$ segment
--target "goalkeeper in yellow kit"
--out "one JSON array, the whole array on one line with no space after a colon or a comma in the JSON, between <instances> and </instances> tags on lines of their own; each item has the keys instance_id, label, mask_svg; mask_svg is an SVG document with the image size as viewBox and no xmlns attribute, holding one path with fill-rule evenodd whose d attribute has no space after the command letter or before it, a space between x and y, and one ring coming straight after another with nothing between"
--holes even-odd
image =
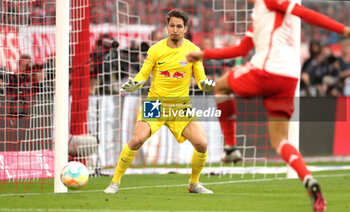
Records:
<instances>
[{"instance_id":1,"label":"goalkeeper in yellow kit","mask_svg":"<svg viewBox=\"0 0 350 212\"><path fill-rule=\"evenodd\" d=\"M184 38L187 28L188 16L184 11L177 9L173 9L167 15L167 29L169 37L160 41L151 47L148 51L146 59L139 73L132 79L122 85L121 91L128 92L133 92L142 86L148 79L152 72L152 84L148 96L148 100L158 100L153 102L153 109L159 106L160 102L176 105L175 108L178 112L186 108L189 103L189 87L192 75L192 72L198 85L202 90L207 92L213 90L215 86L215 81L206 78L203 66L202 61L198 61L193 63L188 62L185 57L190 51L200 51L200 49L188 40ZM131 140L125 145L120 155L118 163L111 184L103 191L106 193L117 193L123 175L132 162L138 150L148 138L158 130L163 125L167 126L180 144L188 139L194 147L194 151L191 162L192 172L188 187L189 192L194 193L214 193L199 184L199 177L207 158L207 143L205 131L196 118L178 119L180 117L154 118L145 118L145 114L140 112Z\"/></svg>"}]
</instances>

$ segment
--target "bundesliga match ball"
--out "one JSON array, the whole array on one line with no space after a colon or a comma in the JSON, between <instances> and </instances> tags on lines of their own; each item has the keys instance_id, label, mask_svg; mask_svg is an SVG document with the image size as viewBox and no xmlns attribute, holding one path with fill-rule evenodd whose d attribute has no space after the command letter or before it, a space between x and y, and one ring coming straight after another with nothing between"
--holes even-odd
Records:
<instances>
[{"instance_id":1,"label":"bundesliga match ball","mask_svg":"<svg viewBox=\"0 0 350 212\"><path fill-rule=\"evenodd\" d=\"M89 175L89 172L85 165L79 162L75 161L71 161L65 165L61 171L61 177L60 177L63 184L69 188L81 188L87 184Z\"/></svg>"}]
</instances>

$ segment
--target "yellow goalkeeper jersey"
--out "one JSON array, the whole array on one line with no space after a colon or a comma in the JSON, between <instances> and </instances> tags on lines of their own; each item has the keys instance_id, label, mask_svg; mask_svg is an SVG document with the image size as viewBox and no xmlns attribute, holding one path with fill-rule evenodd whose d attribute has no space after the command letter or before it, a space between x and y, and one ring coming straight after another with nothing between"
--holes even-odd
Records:
<instances>
[{"instance_id":1,"label":"yellow goalkeeper jersey","mask_svg":"<svg viewBox=\"0 0 350 212\"><path fill-rule=\"evenodd\" d=\"M202 89L200 85L200 81L205 80L206 77L202 61L198 61L194 63L188 62L185 57L190 51L201 51L198 47L187 39L184 39L183 45L178 48L172 48L168 47L167 43L168 37L158 42L149 48L146 58L141 69L134 79L136 81L147 81L152 72L152 83L148 95L150 97L189 97L189 90L192 74L193 74L199 88Z\"/></svg>"}]
</instances>

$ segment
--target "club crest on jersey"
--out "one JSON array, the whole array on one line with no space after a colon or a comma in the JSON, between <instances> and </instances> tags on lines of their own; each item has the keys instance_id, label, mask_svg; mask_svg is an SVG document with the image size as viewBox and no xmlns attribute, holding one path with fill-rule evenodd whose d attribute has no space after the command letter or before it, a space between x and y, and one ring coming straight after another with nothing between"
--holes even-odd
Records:
<instances>
[{"instance_id":1,"label":"club crest on jersey","mask_svg":"<svg viewBox=\"0 0 350 212\"><path fill-rule=\"evenodd\" d=\"M187 67L185 66L189 63L187 61L183 60L181 61L180 62L181 67Z\"/></svg>"}]
</instances>

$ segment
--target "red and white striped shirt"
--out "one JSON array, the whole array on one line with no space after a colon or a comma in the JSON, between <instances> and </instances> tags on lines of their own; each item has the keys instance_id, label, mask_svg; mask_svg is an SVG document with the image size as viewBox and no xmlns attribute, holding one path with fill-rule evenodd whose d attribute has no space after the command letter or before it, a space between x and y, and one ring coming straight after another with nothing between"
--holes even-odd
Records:
<instances>
[{"instance_id":1,"label":"red and white striped shirt","mask_svg":"<svg viewBox=\"0 0 350 212\"><path fill-rule=\"evenodd\" d=\"M300 68L299 56L293 37L292 17L291 12L295 4L291 3L289 4L285 13L276 11L269 3L274 1L257 0L253 8L252 19L253 27L245 34L253 39L255 49L255 53L251 60L251 64L258 69L265 70L277 74L294 77L298 77Z\"/></svg>"},{"instance_id":2,"label":"red and white striped shirt","mask_svg":"<svg viewBox=\"0 0 350 212\"><path fill-rule=\"evenodd\" d=\"M204 50L204 58L222 59L240 56L245 56L255 45L255 53L250 62L254 67L263 70L276 74L297 78L300 74L299 55L293 37L292 15L298 16L305 21L310 24L322 27L340 34L344 32L345 26L328 17L317 12L306 8L290 0L256 0L253 10L252 17L252 25L239 45L220 49L216 49Z\"/></svg>"}]
</instances>

